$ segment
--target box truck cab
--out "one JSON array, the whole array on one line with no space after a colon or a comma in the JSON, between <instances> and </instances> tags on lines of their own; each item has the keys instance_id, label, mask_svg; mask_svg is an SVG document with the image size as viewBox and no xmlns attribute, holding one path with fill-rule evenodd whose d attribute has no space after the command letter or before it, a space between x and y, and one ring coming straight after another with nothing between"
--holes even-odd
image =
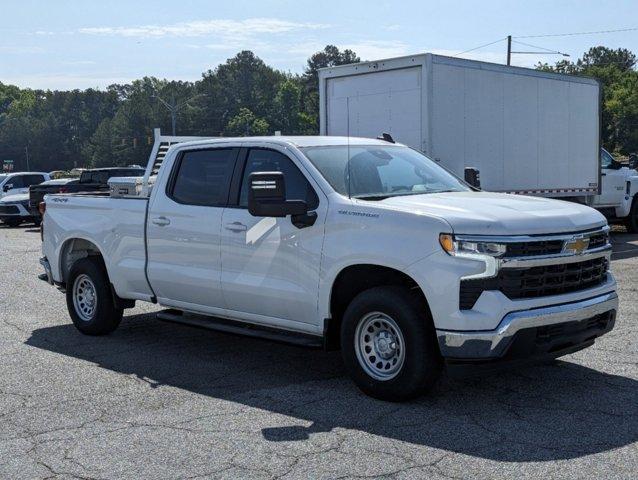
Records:
<instances>
[{"instance_id":1,"label":"box truck cab","mask_svg":"<svg viewBox=\"0 0 638 480\"><path fill-rule=\"evenodd\" d=\"M629 231L638 233L638 201L636 201L636 195L638 191L638 172L635 168L635 161L630 162L629 167L617 162L609 152L601 147L601 194L591 197L591 205L598 209L610 219L623 219Z\"/></svg>"},{"instance_id":2,"label":"box truck cab","mask_svg":"<svg viewBox=\"0 0 638 480\"><path fill-rule=\"evenodd\" d=\"M348 135L374 138L386 131L396 140L422 152L462 178L467 168L480 171L481 186L484 190L572 200L598 208L613 221L624 221L634 231L638 231L638 209L634 200L637 189L635 171L617 168L605 151L601 157L605 164L601 167L600 127L600 83L593 79L429 54L424 54L327 68L319 70L320 92L320 130L322 135Z\"/></svg>"}]
</instances>

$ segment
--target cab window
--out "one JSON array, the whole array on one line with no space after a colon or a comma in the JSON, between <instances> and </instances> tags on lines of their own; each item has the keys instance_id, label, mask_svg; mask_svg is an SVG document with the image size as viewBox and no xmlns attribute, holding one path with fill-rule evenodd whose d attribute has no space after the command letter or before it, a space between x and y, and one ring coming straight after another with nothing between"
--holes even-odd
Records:
<instances>
[{"instance_id":1,"label":"cab window","mask_svg":"<svg viewBox=\"0 0 638 480\"><path fill-rule=\"evenodd\" d=\"M188 151L183 154L177 163L168 196L179 203L191 205L210 206L226 206L228 198L229 187L237 155L237 149L233 148Z\"/></svg>"},{"instance_id":2,"label":"cab window","mask_svg":"<svg viewBox=\"0 0 638 480\"><path fill-rule=\"evenodd\" d=\"M611 154L609 154L606 150L602 149L601 150L601 166L603 169L607 169L614 168L615 161Z\"/></svg>"},{"instance_id":3,"label":"cab window","mask_svg":"<svg viewBox=\"0 0 638 480\"><path fill-rule=\"evenodd\" d=\"M248 208L248 199L249 175L254 172L282 172L284 176L286 195L286 200L302 200L307 203L309 210L316 209L319 202L318 198L313 188L297 166L285 155L275 150L263 149L253 149L249 150L243 174L240 195L239 206L243 208Z\"/></svg>"}]
</instances>

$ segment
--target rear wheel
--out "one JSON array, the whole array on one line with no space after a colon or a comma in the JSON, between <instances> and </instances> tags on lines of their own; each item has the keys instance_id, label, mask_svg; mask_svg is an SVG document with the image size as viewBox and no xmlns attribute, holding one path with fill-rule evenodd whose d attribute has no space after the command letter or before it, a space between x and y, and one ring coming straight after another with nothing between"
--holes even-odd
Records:
<instances>
[{"instance_id":1,"label":"rear wheel","mask_svg":"<svg viewBox=\"0 0 638 480\"><path fill-rule=\"evenodd\" d=\"M102 262L98 259L88 257L76 261L72 266L67 283L66 293L67 307L74 324L82 333L89 335L102 335L110 333L117 328L122 318L123 312L122 308L116 308L108 277Z\"/></svg>"},{"instance_id":2,"label":"rear wheel","mask_svg":"<svg viewBox=\"0 0 638 480\"><path fill-rule=\"evenodd\" d=\"M627 229L629 233L638 233L638 195L634 197L634 198L629 216L626 218L625 223Z\"/></svg>"},{"instance_id":3,"label":"rear wheel","mask_svg":"<svg viewBox=\"0 0 638 480\"><path fill-rule=\"evenodd\" d=\"M21 220L19 219L8 219L3 221L7 226L12 227L17 227L21 224Z\"/></svg>"},{"instance_id":4,"label":"rear wheel","mask_svg":"<svg viewBox=\"0 0 638 480\"><path fill-rule=\"evenodd\" d=\"M342 353L346 370L360 389L365 393L373 397L390 401L400 401L413 398L425 392L434 385L440 375L442 363L432 322L426 308L418 298L406 289L399 287L377 287L363 292L354 298L344 314L341 331Z\"/></svg>"}]
</instances>

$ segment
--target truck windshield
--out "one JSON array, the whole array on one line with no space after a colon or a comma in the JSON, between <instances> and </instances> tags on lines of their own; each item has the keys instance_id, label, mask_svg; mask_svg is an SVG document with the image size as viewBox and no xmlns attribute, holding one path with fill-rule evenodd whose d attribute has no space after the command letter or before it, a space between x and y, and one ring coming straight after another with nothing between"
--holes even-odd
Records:
<instances>
[{"instance_id":1,"label":"truck windshield","mask_svg":"<svg viewBox=\"0 0 638 480\"><path fill-rule=\"evenodd\" d=\"M360 145L350 146L341 145L337 146L321 146L300 148L303 152L337 192L350 197L375 200L396 196L435 193L451 191L466 191L470 190L464 183L420 153L407 147L398 146Z\"/></svg>"}]
</instances>

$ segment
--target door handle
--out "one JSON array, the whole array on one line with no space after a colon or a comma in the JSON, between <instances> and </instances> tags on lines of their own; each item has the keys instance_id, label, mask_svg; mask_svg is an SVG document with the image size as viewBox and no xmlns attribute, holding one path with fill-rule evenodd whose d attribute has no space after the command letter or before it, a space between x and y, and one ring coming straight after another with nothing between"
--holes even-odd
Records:
<instances>
[{"instance_id":1,"label":"door handle","mask_svg":"<svg viewBox=\"0 0 638 480\"><path fill-rule=\"evenodd\" d=\"M152 223L158 226L166 226L170 224L170 220L167 218L163 216L162 216L152 219Z\"/></svg>"},{"instance_id":2,"label":"door handle","mask_svg":"<svg viewBox=\"0 0 638 480\"><path fill-rule=\"evenodd\" d=\"M248 227L240 222L234 222L225 225L225 229L236 232L246 231Z\"/></svg>"}]
</instances>

